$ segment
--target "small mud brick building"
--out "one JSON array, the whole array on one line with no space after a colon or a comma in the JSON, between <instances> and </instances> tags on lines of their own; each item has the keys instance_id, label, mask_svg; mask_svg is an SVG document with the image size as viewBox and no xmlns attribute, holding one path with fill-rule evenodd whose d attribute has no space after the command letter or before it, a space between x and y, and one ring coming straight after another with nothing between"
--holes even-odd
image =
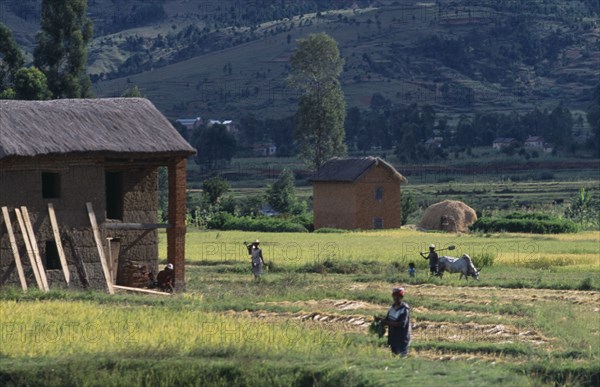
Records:
<instances>
[{"instance_id":1,"label":"small mud brick building","mask_svg":"<svg viewBox=\"0 0 600 387\"><path fill-rule=\"evenodd\" d=\"M73 287L106 288L106 282L86 206L87 201L92 203L113 283L118 285L137 286L146 284L142 272L144 267L157 273L158 267L158 228L167 228L168 261L174 264L177 286L183 288L184 270L186 158L196 152L178 133L165 117L148 100L139 98L40 101L0 101L0 206L7 206L29 285L36 287L14 208L27 207L50 288L65 282L49 217L48 203L54 207ZM19 283L4 217L0 216L0 285ZM168 224L157 224L158 196L158 169L161 165L168 168Z\"/></svg>"},{"instance_id":2,"label":"small mud brick building","mask_svg":"<svg viewBox=\"0 0 600 387\"><path fill-rule=\"evenodd\" d=\"M400 184L407 181L394 167L380 158L369 157L363 158L333 158L327 162L315 172L311 179L313 187L313 201L314 223L315 229L327 227L346 229L370 229L399 228L401 224Z\"/></svg>"}]
</instances>

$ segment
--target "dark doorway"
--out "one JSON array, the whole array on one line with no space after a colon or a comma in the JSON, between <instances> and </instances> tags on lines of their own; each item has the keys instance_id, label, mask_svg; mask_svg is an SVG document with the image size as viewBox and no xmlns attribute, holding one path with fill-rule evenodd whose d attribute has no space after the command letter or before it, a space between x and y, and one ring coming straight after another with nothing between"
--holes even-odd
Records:
<instances>
[{"instance_id":1,"label":"dark doorway","mask_svg":"<svg viewBox=\"0 0 600 387\"><path fill-rule=\"evenodd\" d=\"M122 172L106 172L105 182L106 180L106 219L112 219L123 220L123 176Z\"/></svg>"}]
</instances>

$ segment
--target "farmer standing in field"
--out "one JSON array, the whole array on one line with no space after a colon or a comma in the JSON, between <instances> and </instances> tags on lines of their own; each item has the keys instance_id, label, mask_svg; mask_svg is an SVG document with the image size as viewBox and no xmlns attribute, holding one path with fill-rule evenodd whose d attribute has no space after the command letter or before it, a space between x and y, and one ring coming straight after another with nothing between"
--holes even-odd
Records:
<instances>
[{"instance_id":1,"label":"farmer standing in field","mask_svg":"<svg viewBox=\"0 0 600 387\"><path fill-rule=\"evenodd\" d=\"M393 304L390 308L385 318L381 320L381 324L388 327L388 341L392 354L404 357L408 356L408 348L410 344L411 338L410 311L409 305L403 301L405 289L403 288L396 287L392 289Z\"/></svg>"},{"instance_id":2,"label":"farmer standing in field","mask_svg":"<svg viewBox=\"0 0 600 387\"><path fill-rule=\"evenodd\" d=\"M436 251L435 253L435 246L436 245L432 244L429 247L429 253L427 256L422 252L420 252L420 255L425 259L429 259L429 264L431 275L435 275L436 276L440 274L438 274L439 258L439 257Z\"/></svg>"},{"instance_id":3,"label":"farmer standing in field","mask_svg":"<svg viewBox=\"0 0 600 387\"><path fill-rule=\"evenodd\" d=\"M257 238L252 244L248 246L248 251L251 256L252 262L252 271L254 275L256 280L260 280L262 274L264 263L264 259L262 253L262 251L259 246L259 241Z\"/></svg>"}]
</instances>

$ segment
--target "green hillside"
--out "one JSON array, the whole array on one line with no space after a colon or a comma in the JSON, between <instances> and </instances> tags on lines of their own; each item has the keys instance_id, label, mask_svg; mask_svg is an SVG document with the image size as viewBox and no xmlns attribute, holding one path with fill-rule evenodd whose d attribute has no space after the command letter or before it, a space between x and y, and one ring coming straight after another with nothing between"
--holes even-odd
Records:
<instances>
[{"instance_id":1,"label":"green hillside","mask_svg":"<svg viewBox=\"0 0 600 387\"><path fill-rule=\"evenodd\" d=\"M539 14L518 13L509 9L504 12L481 6L466 7L447 5L440 8L431 3L419 6L390 4L367 8L338 10L266 23L254 27L221 29L210 33L212 42L240 39L244 36L250 41L211 51L177 63L112 80L95 82L98 96L115 96L135 84L170 117L201 114L224 118L254 111L266 116L284 116L295 110L295 93L286 87L287 60L294 48L294 40L314 32L325 31L337 40L346 63L342 81L349 106L368 107L373 93L378 92L395 103L430 103L440 111L455 113L476 109L513 110L552 106L562 99L575 109L589 99L591 88L598 81L597 64L600 59L598 14L584 18L586 9L581 2L578 13L562 13L554 9L541 9ZM98 60L93 64L102 66L103 61Z\"/></svg>"},{"instance_id":2,"label":"green hillside","mask_svg":"<svg viewBox=\"0 0 600 387\"><path fill-rule=\"evenodd\" d=\"M295 40L311 33L325 31L336 39L346 62L342 82L348 106L368 107L372 96L376 91L397 104L432 104L438 112L452 115L476 110L511 111L555 106L562 100L573 110L584 109L591 98L591 89L600 80L597 69L600 62L600 25L597 1L521 1L503 0L417 2L401 0L391 1L284 1L266 0L198 2L180 0L115 2L107 0L89 0L89 14L95 25L95 38L89 50L88 68L98 97L119 96L134 84L170 118L201 115L212 118L236 118L251 111L265 117L287 116L296 110L296 94L286 86L287 61L295 46ZM26 1L3 6L3 19L14 31L18 43L30 50L36 26L35 10L40 1Z\"/></svg>"}]
</instances>

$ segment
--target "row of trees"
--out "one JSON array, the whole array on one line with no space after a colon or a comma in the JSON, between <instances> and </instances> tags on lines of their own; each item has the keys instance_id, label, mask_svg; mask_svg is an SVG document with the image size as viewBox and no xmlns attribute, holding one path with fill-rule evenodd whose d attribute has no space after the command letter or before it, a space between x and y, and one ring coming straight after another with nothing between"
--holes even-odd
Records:
<instances>
[{"instance_id":1,"label":"row of trees","mask_svg":"<svg viewBox=\"0 0 600 387\"><path fill-rule=\"evenodd\" d=\"M59 1L43 0L41 12L40 30L36 36L33 66L25 69L23 56L10 31L4 24L0 23L0 99L18 99L41 100L56 98L85 98L91 96L91 82L86 73L87 50L86 46L92 38L92 22L86 15L87 0L67 0Z\"/></svg>"},{"instance_id":2,"label":"row of trees","mask_svg":"<svg viewBox=\"0 0 600 387\"><path fill-rule=\"evenodd\" d=\"M347 110L344 126L345 134L345 143L348 149L368 151L376 147L383 149L396 149L396 153L402 160L420 160L443 157L445 152L433 151L425 146L425 142L432 137L443 137L443 148L460 147L490 146L496 137L511 137L522 142L530 135L537 135L565 150L570 150L570 146L574 141L574 120L570 110L562 104L558 104L553 110L537 109L521 114L511 114L492 112L479 112L472 115L461 115L454 125L447 116L440 116L431 105L394 105L379 94L375 94L372 98L371 108L364 110L354 107ZM210 128L201 128L190 141L199 150L197 162L214 167L219 165L218 160L229 160L235 156L250 156L252 151L250 145L259 142L273 141L277 146L279 156L290 156L296 154L294 139L303 135L296 125L296 117L289 117L282 119L259 119L253 113L242 117L239 122L239 132L236 136L220 125L214 125ZM591 124L598 121L598 103L590 105L588 120ZM317 141L315 137L307 137L307 141ZM321 130L322 136L330 132ZM596 143L600 135L595 134Z\"/></svg>"}]
</instances>

